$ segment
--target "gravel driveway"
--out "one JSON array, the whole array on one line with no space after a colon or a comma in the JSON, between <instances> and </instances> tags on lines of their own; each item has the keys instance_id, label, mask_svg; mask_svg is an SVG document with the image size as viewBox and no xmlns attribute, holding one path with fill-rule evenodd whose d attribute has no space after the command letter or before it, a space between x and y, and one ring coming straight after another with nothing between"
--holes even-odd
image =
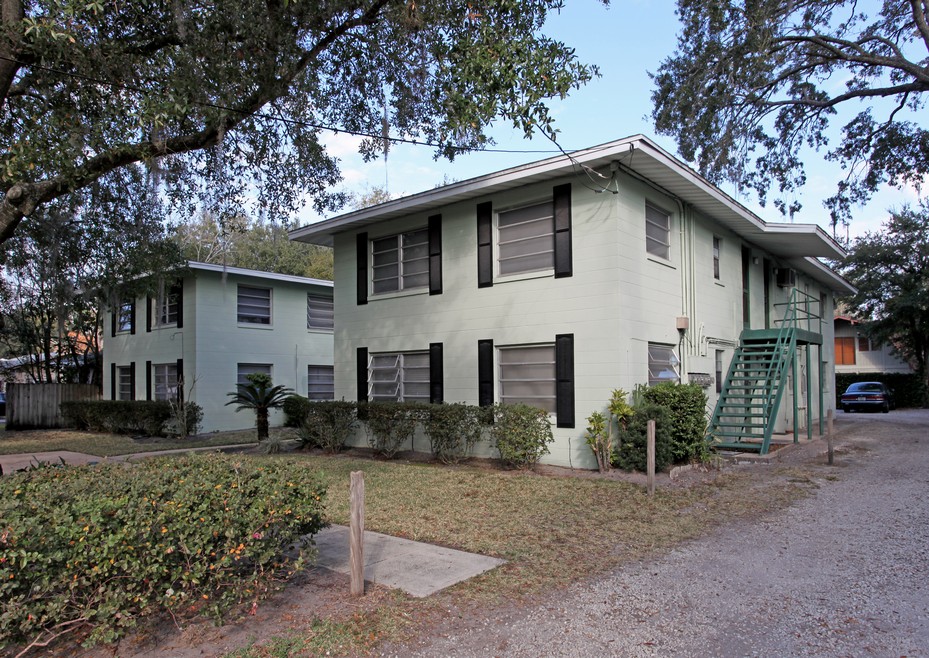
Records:
<instances>
[{"instance_id":1,"label":"gravel driveway","mask_svg":"<svg viewBox=\"0 0 929 658\"><path fill-rule=\"evenodd\" d=\"M403 655L439 656L929 656L929 410L904 410L885 414L839 414L836 425L838 440L835 466L829 468L822 457L807 461L812 496L758 521L737 523L676 549L655 561L627 566L598 581L579 584L537 605L470 621L466 628L440 629L416 647L404 647ZM764 466L748 466L764 476Z\"/></svg>"}]
</instances>

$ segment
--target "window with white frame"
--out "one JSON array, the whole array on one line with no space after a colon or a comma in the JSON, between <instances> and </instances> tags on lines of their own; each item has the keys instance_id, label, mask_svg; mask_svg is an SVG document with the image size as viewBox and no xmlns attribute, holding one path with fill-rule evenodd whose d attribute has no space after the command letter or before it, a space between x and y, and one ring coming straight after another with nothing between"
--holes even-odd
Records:
<instances>
[{"instance_id":1,"label":"window with white frame","mask_svg":"<svg viewBox=\"0 0 929 658\"><path fill-rule=\"evenodd\" d=\"M176 325L178 320L179 306L181 299L180 287L174 286L160 294L153 302L155 305L152 317L156 326L163 326Z\"/></svg>"},{"instance_id":2,"label":"window with white frame","mask_svg":"<svg viewBox=\"0 0 929 658\"><path fill-rule=\"evenodd\" d=\"M556 414L556 391L555 346L551 344L542 345L501 347L498 351L500 401L505 404L521 403L541 408L551 414Z\"/></svg>"},{"instance_id":3,"label":"window with white frame","mask_svg":"<svg viewBox=\"0 0 929 658\"><path fill-rule=\"evenodd\" d=\"M307 397L311 400L332 400L335 398L334 387L334 366L308 365L308 388Z\"/></svg>"},{"instance_id":4,"label":"window with white frame","mask_svg":"<svg viewBox=\"0 0 929 658\"><path fill-rule=\"evenodd\" d=\"M650 386L665 382L680 382L680 376L678 371L679 361L674 352L674 346L652 343L648 343L648 382Z\"/></svg>"},{"instance_id":5,"label":"window with white frame","mask_svg":"<svg viewBox=\"0 0 929 658\"><path fill-rule=\"evenodd\" d=\"M373 289L374 294L428 287L429 280L428 229L422 229L395 235L371 240Z\"/></svg>"},{"instance_id":6,"label":"window with white frame","mask_svg":"<svg viewBox=\"0 0 929 658\"><path fill-rule=\"evenodd\" d=\"M334 326L334 303L332 298L309 294L307 295L307 328L320 331L332 331Z\"/></svg>"},{"instance_id":7,"label":"window with white frame","mask_svg":"<svg viewBox=\"0 0 929 658\"><path fill-rule=\"evenodd\" d=\"M271 325L272 309L271 305L272 297L272 292L270 288L262 288L243 285L239 285L237 291L237 322L243 324Z\"/></svg>"},{"instance_id":8,"label":"window with white frame","mask_svg":"<svg viewBox=\"0 0 929 658\"><path fill-rule=\"evenodd\" d=\"M116 315L117 325L117 332L132 332L133 316L133 300L129 299L120 300L120 304Z\"/></svg>"},{"instance_id":9,"label":"window with white frame","mask_svg":"<svg viewBox=\"0 0 929 658\"><path fill-rule=\"evenodd\" d=\"M723 357L724 353L723 350L715 350L715 366L716 388L716 393L721 393L723 386Z\"/></svg>"},{"instance_id":10,"label":"window with white frame","mask_svg":"<svg viewBox=\"0 0 929 658\"><path fill-rule=\"evenodd\" d=\"M646 204L646 245L647 253L664 259L670 259L670 235L671 231L670 220L670 214L650 204Z\"/></svg>"},{"instance_id":11,"label":"window with white frame","mask_svg":"<svg viewBox=\"0 0 929 658\"><path fill-rule=\"evenodd\" d=\"M240 363L237 366L237 376L236 383L239 385L245 385L249 384L247 377L248 374L259 373L267 374L269 377L272 376L272 366L268 364Z\"/></svg>"},{"instance_id":12,"label":"window with white frame","mask_svg":"<svg viewBox=\"0 0 929 658\"><path fill-rule=\"evenodd\" d=\"M554 267L554 223L552 201L501 212L497 217L498 240L498 275L506 275L551 269Z\"/></svg>"},{"instance_id":13,"label":"window with white frame","mask_svg":"<svg viewBox=\"0 0 929 658\"><path fill-rule=\"evenodd\" d=\"M721 276L720 271L721 243L721 238L713 236L713 249L712 253L713 259L713 275L715 280L720 280Z\"/></svg>"},{"instance_id":14,"label":"window with white frame","mask_svg":"<svg viewBox=\"0 0 929 658\"><path fill-rule=\"evenodd\" d=\"M118 366L116 369L117 383L117 400L133 400L133 385L132 368L129 366Z\"/></svg>"},{"instance_id":15,"label":"window with white frame","mask_svg":"<svg viewBox=\"0 0 929 658\"><path fill-rule=\"evenodd\" d=\"M154 400L174 400L178 398L178 372L176 363L168 364L152 364L152 370L154 385Z\"/></svg>"},{"instance_id":16,"label":"window with white frame","mask_svg":"<svg viewBox=\"0 0 929 658\"><path fill-rule=\"evenodd\" d=\"M415 401L430 402L430 371L429 352L386 353L373 354L369 357L368 378L368 399L372 401Z\"/></svg>"}]
</instances>

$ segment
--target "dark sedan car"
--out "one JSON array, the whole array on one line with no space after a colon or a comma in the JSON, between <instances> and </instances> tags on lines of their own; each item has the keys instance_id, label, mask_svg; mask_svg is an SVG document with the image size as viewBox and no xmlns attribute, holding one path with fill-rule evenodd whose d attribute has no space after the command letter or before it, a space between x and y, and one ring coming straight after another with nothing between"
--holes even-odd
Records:
<instances>
[{"instance_id":1,"label":"dark sedan car","mask_svg":"<svg viewBox=\"0 0 929 658\"><path fill-rule=\"evenodd\" d=\"M5 416L6 410L6 400L4 392L0 391L0 416Z\"/></svg>"},{"instance_id":2,"label":"dark sedan car","mask_svg":"<svg viewBox=\"0 0 929 658\"><path fill-rule=\"evenodd\" d=\"M871 410L886 413L895 408L895 403L892 389L880 382L859 382L850 385L841 397L841 406L844 412L862 411Z\"/></svg>"}]
</instances>

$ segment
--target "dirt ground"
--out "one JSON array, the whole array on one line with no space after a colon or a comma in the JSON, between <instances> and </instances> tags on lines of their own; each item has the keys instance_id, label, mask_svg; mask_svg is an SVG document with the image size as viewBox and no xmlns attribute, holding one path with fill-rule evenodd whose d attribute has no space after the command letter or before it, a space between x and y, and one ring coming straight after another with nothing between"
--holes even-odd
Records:
<instances>
[{"instance_id":1,"label":"dirt ground","mask_svg":"<svg viewBox=\"0 0 929 658\"><path fill-rule=\"evenodd\" d=\"M251 610L242 610L238 616L231 616L223 626L215 626L210 620L199 617L184 619L164 618L145 624L140 631L111 646L83 650L71 643L58 646L44 655L100 658L113 656L139 658L188 658L204 656L219 656L240 648L262 643L274 637L296 633L306 634L316 621L344 619L356 613L372 610L388 602L392 594L384 588L370 585L364 598L350 598L347 576L315 568L304 572L288 585L286 591ZM658 475L657 487L688 487L711 481L726 470L753 468L760 478L768 477L773 469L762 466L746 466L724 465L721 470L713 468L698 468L686 471L673 479L666 473ZM607 474L546 466L539 466L539 477L603 477L645 484L645 475L613 471ZM802 464L821 459L826 442L818 440L784 452L778 461L783 464ZM843 433L858 423L845 421L866 421L868 417L858 414L855 419L841 419L836 431ZM456 627L467 628L469 620L460 618L451 627L448 620L437 620L446 633ZM896 412L902 420L904 412ZM917 422L926 422L924 415Z\"/></svg>"}]
</instances>

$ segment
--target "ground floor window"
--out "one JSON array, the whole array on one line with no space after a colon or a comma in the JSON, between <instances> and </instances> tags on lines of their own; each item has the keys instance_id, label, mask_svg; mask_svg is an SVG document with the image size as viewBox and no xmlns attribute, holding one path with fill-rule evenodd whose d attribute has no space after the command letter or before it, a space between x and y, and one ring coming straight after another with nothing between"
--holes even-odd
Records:
<instances>
[{"instance_id":1,"label":"ground floor window","mask_svg":"<svg viewBox=\"0 0 929 658\"><path fill-rule=\"evenodd\" d=\"M169 364L156 364L152 366L154 383L154 400L173 400L178 398L178 372L176 363Z\"/></svg>"},{"instance_id":2,"label":"ground floor window","mask_svg":"<svg viewBox=\"0 0 929 658\"><path fill-rule=\"evenodd\" d=\"M239 385L247 385L249 382L246 376L253 373L260 373L267 374L269 377L272 376L272 366L268 364L238 363L237 368L237 378L236 383Z\"/></svg>"},{"instance_id":3,"label":"ground floor window","mask_svg":"<svg viewBox=\"0 0 929 658\"><path fill-rule=\"evenodd\" d=\"M556 414L556 392L555 347L552 343L542 345L500 347L498 351L500 399L503 404L512 404L521 403L541 408L551 414Z\"/></svg>"},{"instance_id":4,"label":"ground floor window","mask_svg":"<svg viewBox=\"0 0 929 658\"><path fill-rule=\"evenodd\" d=\"M723 350L715 350L715 368L716 390L717 393L721 393L723 386Z\"/></svg>"},{"instance_id":5,"label":"ground floor window","mask_svg":"<svg viewBox=\"0 0 929 658\"><path fill-rule=\"evenodd\" d=\"M117 382L117 400L130 400L134 399L133 382L132 370L131 366L119 366L116 368Z\"/></svg>"},{"instance_id":6,"label":"ground floor window","mask_svg":"<svg viewBox=\"0 0 929 658\"><path fill-rule=\"evenodd\" d=\"M371 355L368 362L368 399L372 401L417 401L429 403L430 399L430 364L428 351L420 352L388 353L376 353Z\"/></svg>"},{"instance_id":7,"label":"ground floor window","mask_svg":"<svg viewBox=\"0 0 929 658\"><path fill-rule=\"evenodd\" d=\"M652 343L648 343L648 384L651 386L664 382L680 382L680 376L678 369L680 362L674 353L674 346Z\"/></svg>"},{"instance_id":8,"label":"ground floor window","mask_svg":"<svg viewBox=\"0 0 929 658\"><path fill-rule=\"evenodd\" d=\"M311 400L332 400L335 398L334 389L334 370L333 366L328 366L308 365L308 388L307 397Z\"/></svg>"}]
</instances>

